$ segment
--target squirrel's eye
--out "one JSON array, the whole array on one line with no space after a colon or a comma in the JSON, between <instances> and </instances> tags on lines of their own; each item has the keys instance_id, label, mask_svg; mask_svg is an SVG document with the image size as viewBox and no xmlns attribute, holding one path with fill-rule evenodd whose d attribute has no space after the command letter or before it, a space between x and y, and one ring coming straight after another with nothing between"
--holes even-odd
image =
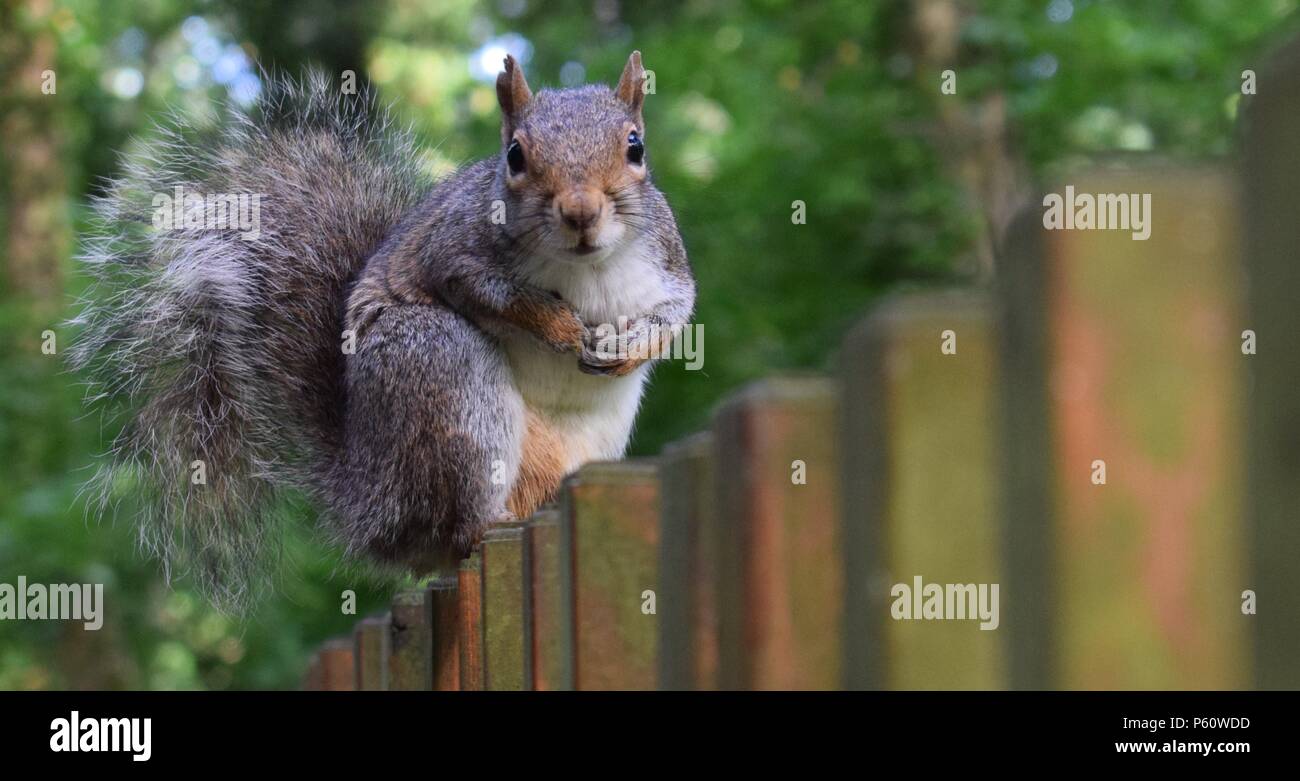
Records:
<instances>
[{"instance_id":1,"label":"squirrel's eye","mask_svg":"<svg viewBox=\"0 0 1300 781\"><path fill-rule=\"evenodd\" d=\"M644 145L638 133L634 130L628 134L628 143L627 158L629 162L635 165L640 165L644 157Z\"/></svg>"},{"instance_id":2,"label":"squirrel's eye","mask_svg":"<svg viewBox=\"0 0 1300 781\"><path fill-rule=\"evenodd\" d=\"M523 172L525 168L525 158L521 146L517 140L513 140L507 150L507 163L512 174L519 174Z\"/></svg>"}]
</instances>

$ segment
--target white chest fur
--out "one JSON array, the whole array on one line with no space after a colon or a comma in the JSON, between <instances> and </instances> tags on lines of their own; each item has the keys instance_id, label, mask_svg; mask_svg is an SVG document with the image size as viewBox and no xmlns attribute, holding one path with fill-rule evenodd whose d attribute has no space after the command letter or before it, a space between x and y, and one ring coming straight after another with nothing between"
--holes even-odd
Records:
<instances>
[{"instance_id":1,"label":"white chest fur","mask_svg":"<svg viewBox=\"0 0 1300 781\"><path fill-rule=\"evenodd\" d=\"M508 340L506 349L518 389L526 403L550 422L566 441L568 468L572 469L586 461L621 457L629 440L648 371L646 365L623 377L594 376L580 372L576 354L556 354L525 335ZM592 328L605 323L617 326L619 317L635 318L649 312L668 297L660 268L641 242L634 242L595 262L576 262L568 259L536 258L525 267L522 274L532 285L555 292L572 305Z\"/></svg>"}]
</instances>

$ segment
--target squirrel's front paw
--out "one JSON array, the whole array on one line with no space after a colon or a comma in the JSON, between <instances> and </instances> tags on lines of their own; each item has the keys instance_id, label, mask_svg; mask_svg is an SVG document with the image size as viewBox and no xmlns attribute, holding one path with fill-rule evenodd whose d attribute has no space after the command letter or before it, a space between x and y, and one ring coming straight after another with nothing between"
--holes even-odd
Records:
<instances>
[{"instance_id":1,"label":"squirrel's front paw","mask_svg":"<svg viewBox=\"0 0 1300 781\"><path fill-rule=\"evenodd\" d=\"M544 341L555 351L561 353L582 351L590 337L590 333L576 312L566 303L560 302L558 313L543 332Z\"/></svg>"},{"instance_id":2,"label":"squirrel's front paw","mask_svg":"<svg viewBox=\"0 0 1300 781\"><path fill-rule=\"evenodd\" d=\"M596 333L591 333L585 342L579 357L579 369L587 374L611 376L623 376L630 373L648 360L650 356L649 344L639 329L634 328L619 334L606 334L597 329Z\"/></svg>"},{"instance_id":3,"label":"squirrel's front paw","mask_svg":"<svg viewBox=\"0 0 1300 781\"><path fill-rule=\"evenodd\" d=\"M579 359L579 370L587 374L609 376L625 376L643 364L647 359L643 357L631 358L603 358L589 351L584 349Z\"/></svg>"},{"instance_id":4,"label":"squirrel's front paw","mask_svg":"<svg viewBox=\"0 0 1300 781\"><path fill-rule=\"evenodd\" d=\"M557 353L580 352L590 338L590 333L575 309L559 297L544 295L520 296L506 312L507 319L531 334Z\"/></svg>"}]
</instances>

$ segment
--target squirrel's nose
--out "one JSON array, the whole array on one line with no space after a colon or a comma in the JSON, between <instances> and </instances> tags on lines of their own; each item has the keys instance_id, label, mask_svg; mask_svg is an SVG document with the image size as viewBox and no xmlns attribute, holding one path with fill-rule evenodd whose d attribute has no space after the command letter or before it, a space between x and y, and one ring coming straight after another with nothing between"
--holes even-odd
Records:
<instances>
[{"instance_id":1,"label":"squirrel's nose","mask_svg":"<svg viewBox=\"0 0 1300 781\"><path fill-rule=\"evenodd\" d=\"M575 212L565 211L562 210L561 216L565 224L571 228L578 231L582 231L588 228L595 221L596 213L584 211Z\"/></svg>"},{"instance_id":2,"label":"squirrel's nose","mask_svg":"<svg viewBox=\"0 0 1300 781\"><path fill-rule=\"evenodd\" d=\"M601 211L599 199L592 193L579 190L566 193L558 198L558 208L562 221L570 228L577 231L584 231L593 225L597 220Z\"/></svg>"}]
</instances>

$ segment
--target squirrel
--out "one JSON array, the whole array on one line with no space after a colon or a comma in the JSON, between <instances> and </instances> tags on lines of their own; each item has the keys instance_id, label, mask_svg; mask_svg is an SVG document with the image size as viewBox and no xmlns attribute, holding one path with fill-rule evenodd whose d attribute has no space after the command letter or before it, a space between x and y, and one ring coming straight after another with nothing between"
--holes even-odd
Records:
<instances>
[{"instance_id":1,"label":"squirrel","mask_svg":"<svg viewBox=\"0 0 1300 781\"><path fill-rule=\"evenodd\" d=\"M601 84L532 92L517 60L507 55L495 86L502 117L501 152L433 183L420 174L418 148L369 90L341 95L319 71L298 80L270 74L254 108L226 107L235 120L213 131L176 118L94 202L99 227L81 255L95 283L83 301L72 364L90 377L90 399L107 398L130 416L91 483L102 515L126 485L142 496L140 540L171 569L183 565L216 604L238 607L259 580L285 490L302 492L319 512L321 528L353 557L421 575L468 553L492 523L524 517L555 496L563 477L585 462L623 456L654 357L662 356L694 309L695 285L673 212L650 178L642 112L645 74L639 52L632 53L614 90ZM162 192L198 192L260 195L260 224L252 235L226 229L149 230Z\"/></svg>"}]
</instances>

